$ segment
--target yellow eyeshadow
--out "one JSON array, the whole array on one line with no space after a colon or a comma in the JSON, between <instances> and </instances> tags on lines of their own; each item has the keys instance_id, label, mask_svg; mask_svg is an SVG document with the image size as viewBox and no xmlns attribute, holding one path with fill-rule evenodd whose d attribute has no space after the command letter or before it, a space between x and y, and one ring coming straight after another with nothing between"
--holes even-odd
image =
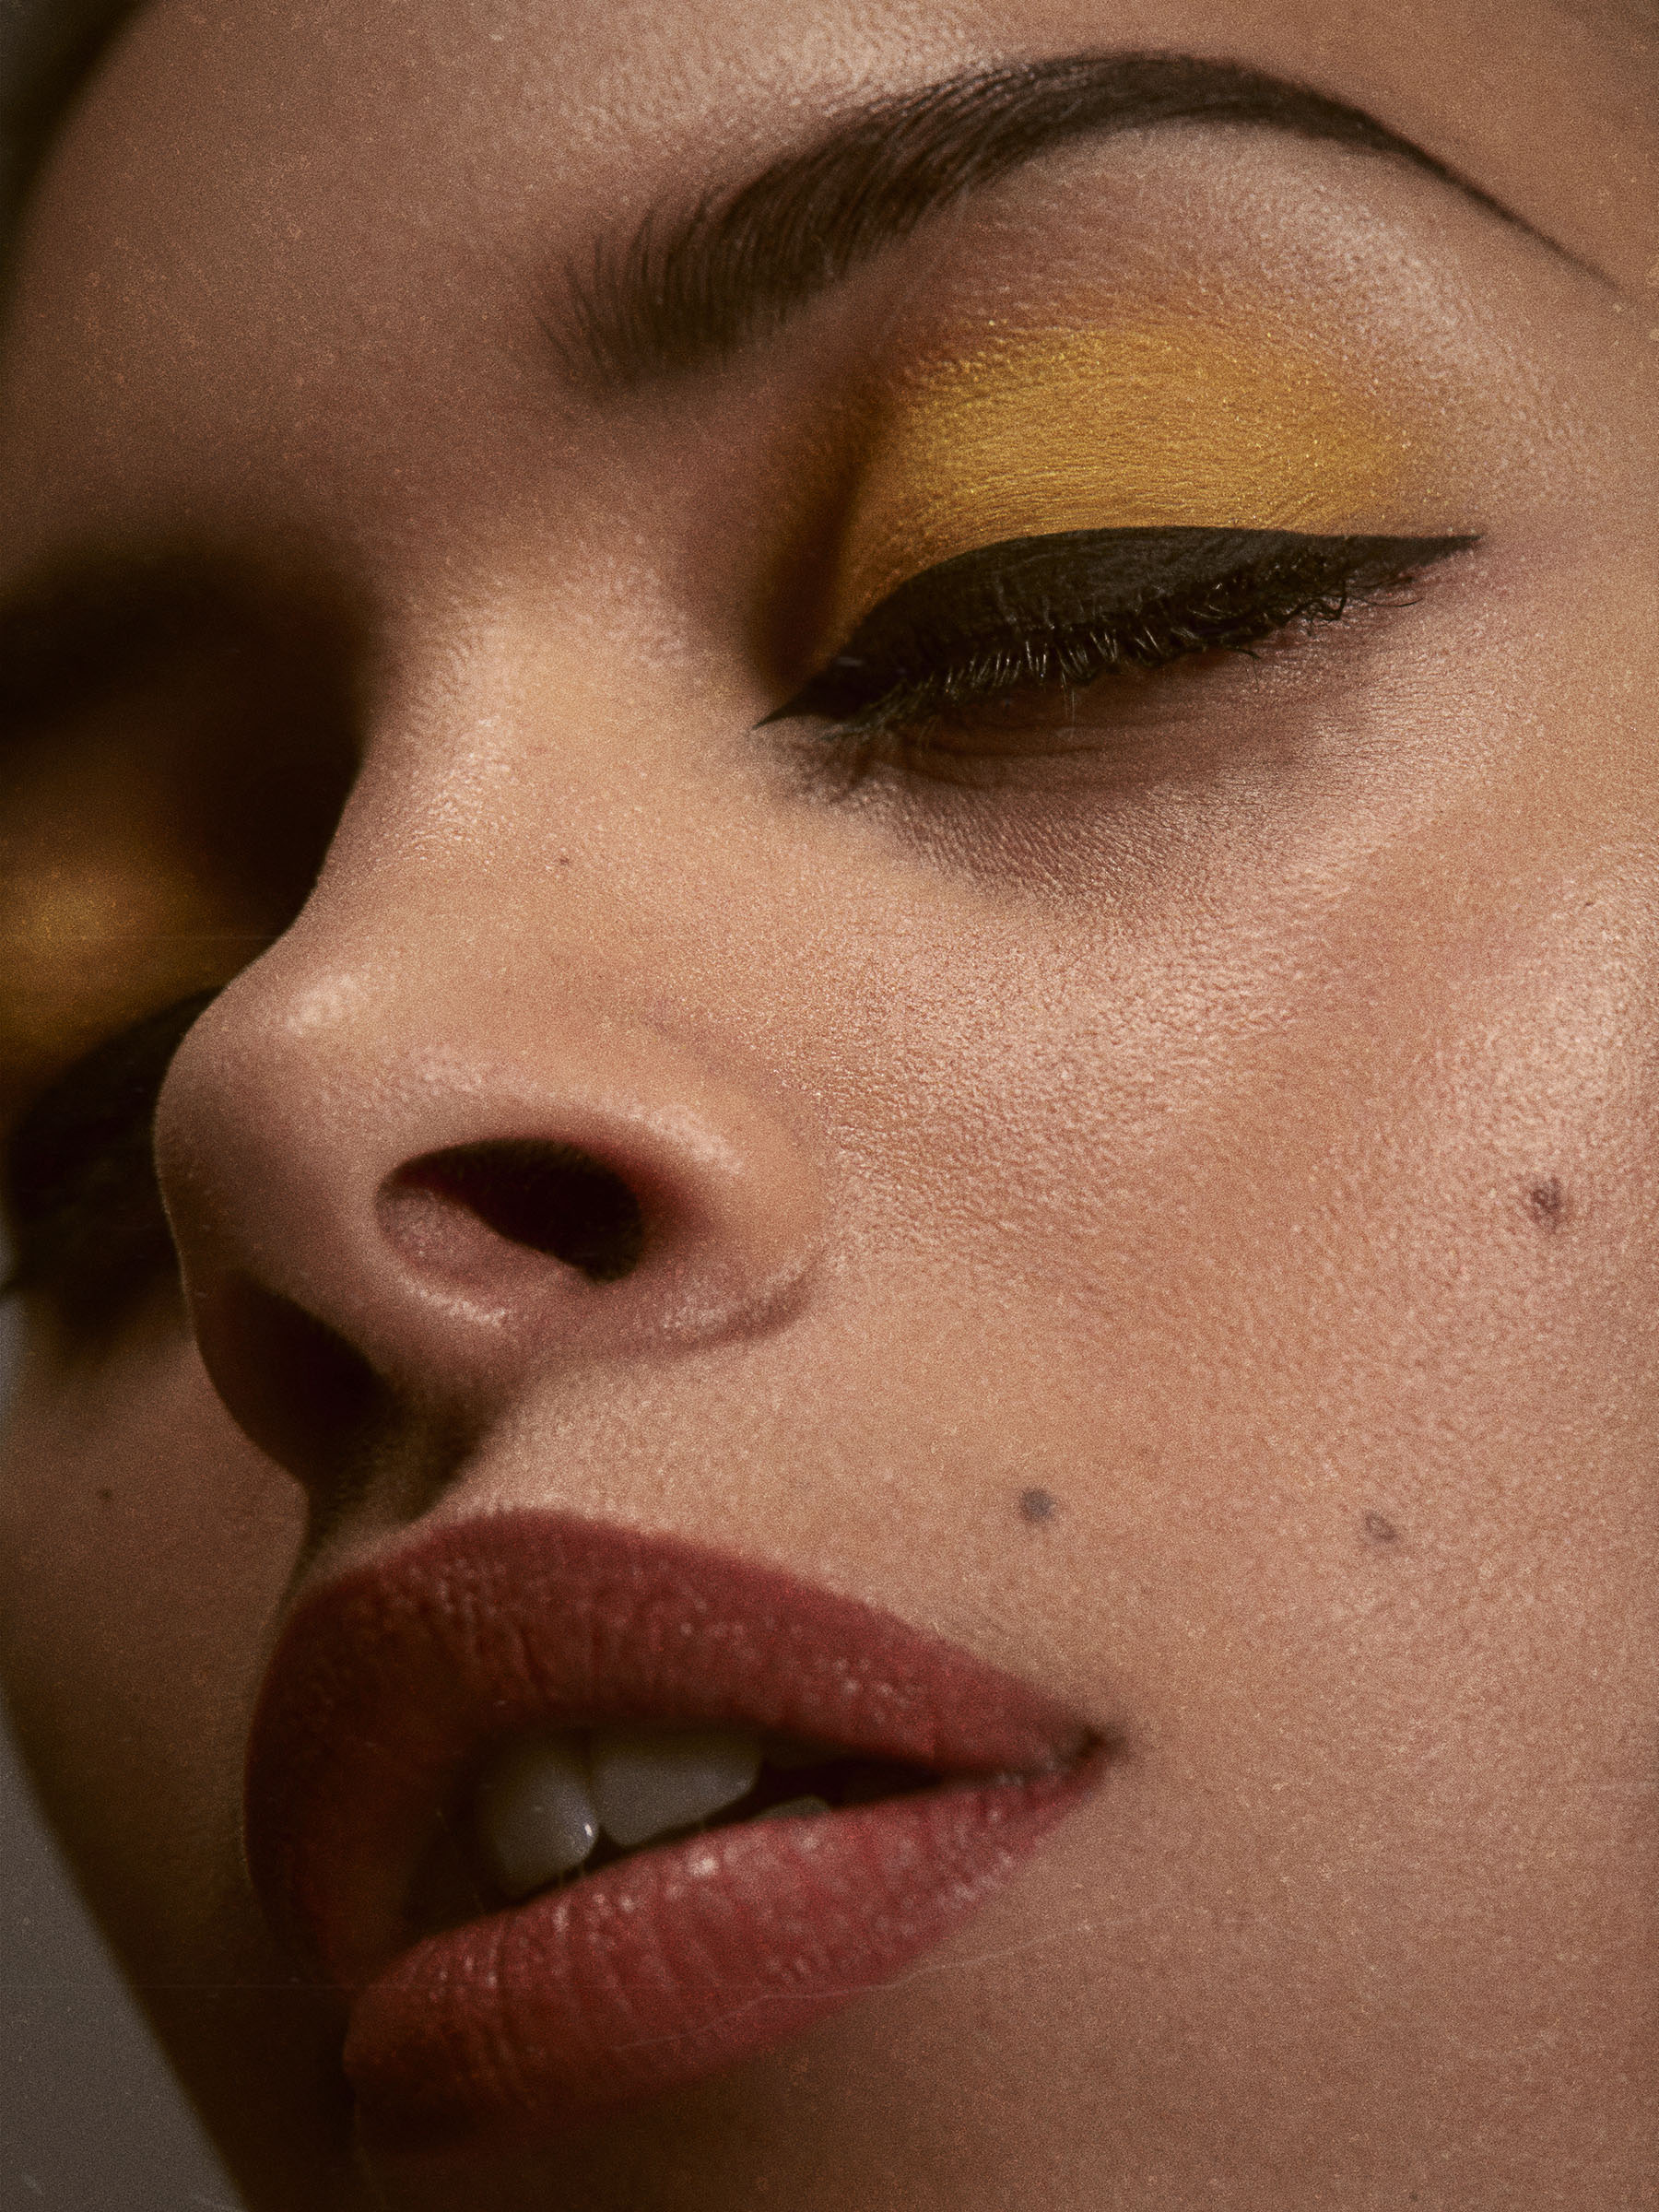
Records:
<instances>
[{"instance_id":1,"label":"yellow eyeshadow","mask_svg":"<svg viewBox=\"0 0 1659 2212\"><path fill-rule=\"evenodd\" d=\"M84 1051L151 1008L223 982L257 945L210 924L224 918L205 912L200 899L188 886L112 862L47 869L34 878L18 870L0 890L0 952L9 982L0 1014L0 1111L10 1111L23 1092L51 1078Z\"/></svg>"},{"instance_id":2,"label":"yellow eyeshadow","mask_svg":"<svg viewBox=\"0 0 1659 2212\"><path fill-rule=\"evenodd\" d=\"M850 510L831 621L838 638L899 583L938 561L1006 538L1081 529L1187 526L1417 535L1462 526L1445 464L1449 440L1427 408L1384 394L1335 358L1266 335L1257 324L1169 316L1084 330L1030 330L914 370L885 404Z\"/></svg>"}]
</instances>

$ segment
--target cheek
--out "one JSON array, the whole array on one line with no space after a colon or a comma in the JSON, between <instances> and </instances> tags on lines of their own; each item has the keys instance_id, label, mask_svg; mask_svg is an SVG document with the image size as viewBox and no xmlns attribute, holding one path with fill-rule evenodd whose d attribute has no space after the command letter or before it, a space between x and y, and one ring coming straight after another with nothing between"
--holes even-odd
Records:
<instances>
[{"instance_id":1,"label":"cheek","mask_svg":"<svg viewBox=\"0 0 1659 2212\"><path fill-rule=\"evenodd\" d=\"M5 1559L0 1656L20 1737L93 1902L139 1973L169 1974L213 1951L240 1911L239 1803L242 1747L266 1630L296 1553L303 1526L299 1491L235 1432L169 1319L160 1316L101 1367L53 1371L39 1353L27 1366L0 1464L0 1559Z\"/></svg>"},{"instance_id":2,"label":"cheek","mask_svg":"<svg viewBox=\"0 0 1659 2212\"><path fill-rule=\"evenodd\" d=\"M1545 820L1525 782L1506 795L1481 775L1426 774L1394 836L1354 856L1346 806L1281 867L1241 862L1210 899L1147 895L1120 921L1100 909L1088 949L1056 920L1021 968L1003 935L958 933L956 983L899 992L907 1036L934 1059L907 1087L929 1103L894 1162L927 1267L859 1323L868 1340L905 1347L873 1386L893 1410L869 1426L933 1445L949 1477L912 1481L937 1516L908 1542L961 1559L968 1518L987 1591L1017 1563L1048 1666L1061 1652L1069 1692L1141 1716L1216 1773L1286 1758L1311 1792L1359 1859L1382 1789L1435 1881L1481 1861L1477 1807L1510 1776L1560 1830L1562 1867L1584 1803L1559 1791L1560 1745L1571 1741L1607 1793L1634 1784L1633 1735L1659 1706L1651 1441L1659 1418L1650 1311L1659 1255L1650 880L1606 835L1612 775L1634 745L1600 718L1609 761L1585 755ZM1405 1747L1432 1742L1449 1794L1466 1784L1465 1817L1436 1808ZM1060 1511L1029 1533L1013 1516L1025 1488L1050 1492ZM871 1572L907 1539L897 1524L873 1530ZM1549 723L1554 749L1578 726L1562 712Z\"/></svg>"},{"instance_id":3,"label":"cheek","mask_svg":"<svg viewBox=\"0 0 1659 2212\"><path fill-rule=\"evenodd\" d=\"M241 1783L248 1722L271 1622L303 1535L300 1491L233 1430L165 1307L101 1367L56 1371L39 1355L28 1367L0 1454L0 1669L18 1737L83 1893L112 1943L171 2062L210 2113L220 2150L276 2204L350 2203L349 2118L335 2063L343 2027L336 1997L309 1983L273 1946L247 1886L240 1837Z\"/></svg>"}]
</instances>

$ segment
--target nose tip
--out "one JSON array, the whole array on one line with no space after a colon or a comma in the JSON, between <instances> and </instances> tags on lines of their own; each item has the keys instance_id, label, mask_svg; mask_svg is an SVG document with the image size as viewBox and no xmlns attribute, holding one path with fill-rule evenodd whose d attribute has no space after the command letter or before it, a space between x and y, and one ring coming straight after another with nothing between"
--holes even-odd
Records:
<instances>
[{"instance_id":1,"label":"nose tip","mask_svg":"<svg viewBox=\"0 0 1659 2212\"><path fill-rule=\"evenodd\" d=\"M820 1185L804 1147L772 1104L653 1032L568 1015L554 1040L505 1060L478 1039L421 1040L405 1007L369 1006L361 991L321 994L335 1017L303 1018L253 970L205 1014L172 1063L157 1117L157 1156L201 1354L223 1401L250 1436L311 1487L333 1481L391 1426L472 1434L543 1382L586 1363L679 1358L701 1345L773 1327L799 1303L821 1241Z\"/></svg>"}]
</instances>

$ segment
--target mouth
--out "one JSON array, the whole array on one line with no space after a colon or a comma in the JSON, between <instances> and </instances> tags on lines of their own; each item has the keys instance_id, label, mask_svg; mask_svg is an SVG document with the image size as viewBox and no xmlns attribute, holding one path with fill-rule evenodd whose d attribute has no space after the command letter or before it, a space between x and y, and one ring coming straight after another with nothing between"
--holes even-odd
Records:
<instances>
[{"instance_id":1,"label":"mouth","mask_svg":"<svg viewBox=\"0 0 1659 2212\"><path fill-rule=\"evenodd\" d=\"M367 2145L389 2154L550 2140L593 2118L689 2085L771 2049L895 1976L952 1934L1011 1877L1099 1777L1103 1747L1076 1716L1015 1677L877 1609L781 1572L679 1542L559 1515L525 1511L430 1530L305 1599L280 1639L253 1720L246 1788L246 1847L255 1890L277 1934L341 1988L350 2006L343 2061Z\"/></svg>"}]
</instances>

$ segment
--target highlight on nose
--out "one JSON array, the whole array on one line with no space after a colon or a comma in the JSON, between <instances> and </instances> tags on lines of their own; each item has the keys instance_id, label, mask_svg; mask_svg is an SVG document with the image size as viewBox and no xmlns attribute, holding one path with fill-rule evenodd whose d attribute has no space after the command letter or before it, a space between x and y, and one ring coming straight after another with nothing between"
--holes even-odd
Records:
<instances>
[{"instance_id":1,"label":"highlight on nose","mask_svg":"<svg viewBox=\"0 0 1659 2212\"><path fill-rule=\"evenodd\" d=\"M342 977L319 952L323 928L294 934L220 995L190 1030L160 1093L154 1150L192 1323L207 1377L245 1433L321 1496L352 1500L399 1470L453 1465L465 1441L582 1365L686 1358L713 1343L782 1326L799 1310L824 1241L824 1185L817 1159L755 1085L644 1022L571 996L547 1023L453 977L441 940L414 977L366 956Z\"/></svg>"},{"instance_id":2,"label":"highlight on nose","mask_svg":"<svg viewBox=\"0 0 1659 2212\"><path fill-rule=\"evenodd\" d=\"M600 1285L617 1282L634 1272L646 1250L646 1224L638 1198L622 1176L574 1145L531 1138L500 1138L448 1147L406 1163L385 1180L377 1201L382 1225L390 1241L418 1264L471 1276L488 1264L490 1239L547 1256Z\"/></svg>"}]
</instances>

